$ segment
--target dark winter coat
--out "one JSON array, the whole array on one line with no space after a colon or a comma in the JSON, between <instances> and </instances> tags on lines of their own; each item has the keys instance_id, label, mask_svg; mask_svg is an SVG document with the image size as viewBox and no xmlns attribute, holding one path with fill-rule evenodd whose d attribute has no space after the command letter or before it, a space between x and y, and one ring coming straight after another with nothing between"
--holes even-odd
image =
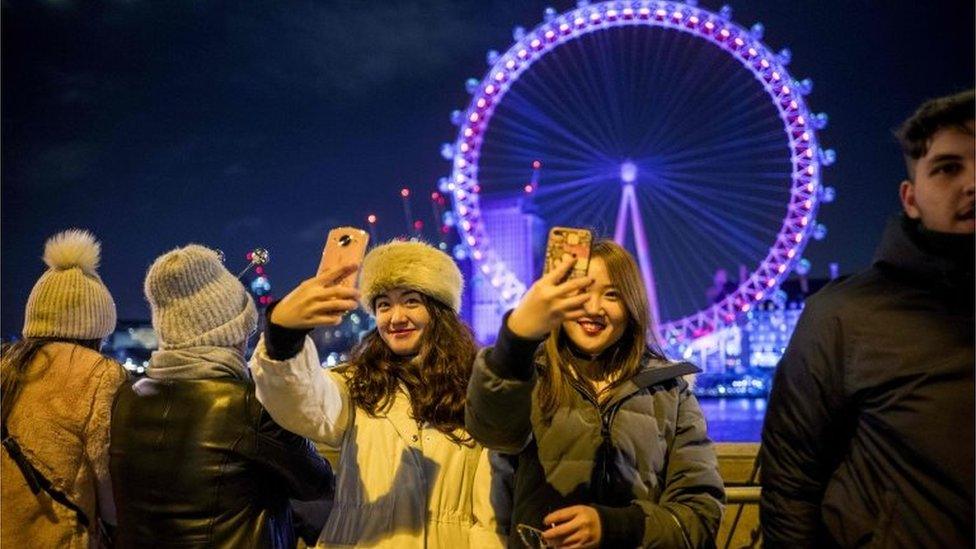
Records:
<instances>
[{"instance_id":1,"label":"dark winter coat","mask_svg":"<svg viewBox=\"0 0 976 549\"><path fill-rule=\"evenodd\" d=\"M256 398L252 381L228 378L192 380L141 380L119 392L113 413L111 448L111 468L119 521L117 546L125 547L247 547L289 548L294 546L289 497L306 500L317 498L331 490L333 479L330 468L307 440L284 430L272 421Z\"/></svg>"},{"instance_id":2,"label":"dark winter coat","mask_svg":"<svg viewBox=\"0 0 976 549\"><path fill-rule=\"evenodd\" d=\"M974 341L972 236L935 234L921 231L916 223L901 217L888 225L874 264L869 270L828 286L810 298L776 374L763 430L761 518L766 546L815 547L974 547Z\"/></svg>"},{"instance_id":3,"label":"dark winter coat","mask_svg":"<svg viewBox=\"0 0 976 549\"><path fill-rule=\"evenodd\" d=\"M596 403L585 387L576 387L570 405L559 408L549 422L543 418L535 394L537 369L546 368L542 353L536 354L538 342L521 339L503 327L496 346L479 354L469 386L465 425L475 439L493 450L517 454L512 525L525 524L543 529L542 518L552 511L575 504L592 505L600 514L604 546L711 547L723 512L724 486L717 469L717 461L698 403L681 375L695 371L694 367L670 369L666 375L637 384L635 378L616 387L602 405ZM647 357L640 373L673 367L670 363ZM518 545L518 534L512 531L512 545Z\"/></svg>"}]
</instances>

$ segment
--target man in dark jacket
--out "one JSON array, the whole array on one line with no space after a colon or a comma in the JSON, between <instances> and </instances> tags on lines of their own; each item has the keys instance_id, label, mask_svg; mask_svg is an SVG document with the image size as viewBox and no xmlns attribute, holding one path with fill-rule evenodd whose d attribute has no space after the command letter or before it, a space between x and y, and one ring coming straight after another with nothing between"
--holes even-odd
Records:
<instances>
[{"instance_id":1,"label":"man in dark jacket","mask_svg":"<svg viewBox=\"0 0 976 549\"><path fill-rule=\"evenodd\" d=\"M776 374L763 431L761 520L766 546L973 547L974 543L974 205L974 96L972 91L926 103L900 130L910 178L899 189L905 213L889 223L871 269L828 286L810 299Z\"/></svg>"},{"instance_id":2,"label":"man in dark jacket","mask_svg":"<svg viewBox=\"0 0 976 549\"><path fill-rule=\"evenodd\" d=\"M289 498L311 500L329 493L333 479L331 470L308 441L277 426L258 401L244 359L245 342L256 326L257 315L253 302L239 281L223 267L215 251L194 244L168 253L156 260L147 274L145 288L161 349L152 356L146 378L119 392L113 409L110 468L118 514L117 546L125 547L221 547L290 548L295 546Z\"/></svg>"}]
</instances>

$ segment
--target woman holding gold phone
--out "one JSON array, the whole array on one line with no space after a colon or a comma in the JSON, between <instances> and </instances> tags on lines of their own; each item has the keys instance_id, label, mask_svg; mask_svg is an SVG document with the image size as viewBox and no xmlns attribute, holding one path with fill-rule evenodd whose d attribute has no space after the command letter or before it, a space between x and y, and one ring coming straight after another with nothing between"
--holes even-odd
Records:
<instances>
[{"instance_id":1,"label":"woman holding gold phone","mask_svg":"<svg viewBox=\"0 0 976 549\"><path fill-rule=\"evenodd\" d=\"M587 275L564 280L577 261L567 257L529 289L519 305L504 319L495 348L483 350L477 359L469 387L466 426L475 439L493 450L517 454L511 543L563 547L701 547L713 545L722 513L723 485L700 408L683 376L698 370L689 364L668 362L649 334L654 333L637 265L628 252L614 242L604 240L593 243Z\"/></svg>"}]
</instances>

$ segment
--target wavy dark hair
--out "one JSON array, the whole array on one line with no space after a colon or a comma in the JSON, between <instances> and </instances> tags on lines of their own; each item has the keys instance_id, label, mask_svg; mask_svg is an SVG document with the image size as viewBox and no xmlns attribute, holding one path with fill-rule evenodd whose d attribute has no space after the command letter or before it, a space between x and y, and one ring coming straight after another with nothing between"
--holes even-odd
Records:
<instances>
[{"instance_id":1,"label":"wavy dark hair","mask_svg":"<svg viewBox=\"0 0 976 549\"><path fill-rule=\"evenodd\" d=\"M472 332L449 307L422 293L422 298L430 316L430 321L423 333L419 352L416 357L400 357L393 353L380 336L377 328L371 331L351 351L350 361L341 371L347 379L351 399L358 406L374 417L388 409L401 382L409 394L413 419L428 423L456 443L469 443L470 436L458 437L455 431L464 427L464 411L467 387L477 348Z\"/></svg>"}]
</instances>

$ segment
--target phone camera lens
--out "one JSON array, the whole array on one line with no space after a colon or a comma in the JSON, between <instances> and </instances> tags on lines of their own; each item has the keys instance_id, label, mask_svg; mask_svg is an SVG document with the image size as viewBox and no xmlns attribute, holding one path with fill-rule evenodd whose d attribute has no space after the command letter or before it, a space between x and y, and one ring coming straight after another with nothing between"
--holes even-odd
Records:
<instances>
[{"instance_id":1,"label":"phone camera lens","mask_svg":"<svg viewBox=\"0 0 976 549\"><path fill-rule=\"evenodd\" d=\"M340 246L345 247L351 244L352 242L352 237L349 235L342 235L339 239L338 241Z\"/></svg>"}]
</instances>

